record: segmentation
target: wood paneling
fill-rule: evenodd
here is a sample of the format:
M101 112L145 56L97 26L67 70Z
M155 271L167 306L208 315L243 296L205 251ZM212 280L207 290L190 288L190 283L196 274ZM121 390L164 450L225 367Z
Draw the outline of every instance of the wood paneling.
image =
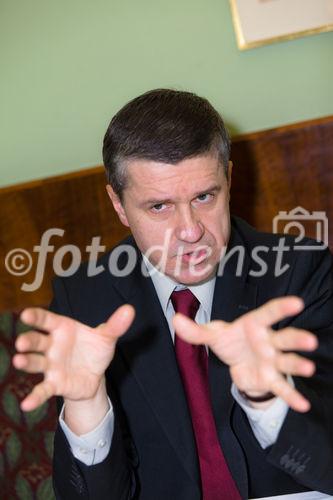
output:
M128 232L115 215L105 189L105 176L103 167L96 167L71 174L49 178L44 180L13 186L0 190L0 294L0 310L21 308L30 305L47 305L52 295L50 284L53 274L53 257L58 249L64 245L76 245L80 250L83 260L87 260L86 246L91 243L92 237L101 236L100 244L108 248L125 236ZM30 284L34 282L37 263L37 252L34 252L34 246L39 245L42 234L49 228L59 228L64 230L64 236L53 236L49 243L55 247L49 252L44 277L42 284L36 291L26 292L21 289L23 283ZM13 276L5 269L4 260L9 251L16 248L21 248L28 251L33 257L31 272L23 276ZM63 269L69 268L71 259L69 251L63 260Z
M0 310L19 309L28 305L46 305L51 297L51 278L54 253L63 245L75 245L80 249L83 261L87 259L86 247L94 236L101 236L101 245L109 248L127 234L127 229L121 225L113 210L105 189L105 176L102 166L69 174L0 189ZM271 231L273 218L281 211L288 211L300 205L309 211L326 211L329 221L333 219L333 203L331 193L333 186L333 117L325 118L237 137L233 141L232 158L234 163L231 200L232 212L243 217L260 230ZM33 248L40 243L41 236L48 228L59 228L65 231L63 236L53 236L49 243L55 247L49 253L42 285L35 292L26 292L21 289L23 283L32 283L35 279L37 255ZM14 248L21 248L29 252L33 258L31 272L22 276L13 276L5 268L5 258ZM64 269L69 266L70 259L69 252L63 262ZM308 223L307 234L314 235L313 224ZM329 231L329 241L333 249L333 232Z
M333 221L333 117L319 119L237 137L233 139L232 158L234 163L232 183L232 195L231 204L232 212L242 217L259 229L266 231L272 231L272 219L282 211L288 212L299 206L310 212L317 211L325 212L328 218L328 222ZM306 234L315 238L315 225L313 221L309 221L306 225ZM333 250L333 233L328 224L329 234L329 245Z

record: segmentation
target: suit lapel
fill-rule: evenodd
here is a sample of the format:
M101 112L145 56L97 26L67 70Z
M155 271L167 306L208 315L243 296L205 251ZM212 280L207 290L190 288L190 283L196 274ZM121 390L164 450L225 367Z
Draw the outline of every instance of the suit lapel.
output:
M231 429L232 412L235 404L230 391L232 383L228 366L219 360L211 351L209 357L209 375L212 405L221 446L231 472L236 482L242 497L246 499L247 491L247 471L243 452L236 436ZM226 265L222 276L217 276L216 280L212 310L211 319L231 322L244 313L256 307L257 287L246 282L249 263L248 257L245 253L240 276L236 276L237 261L233 258ZM233 234L229 250L237 245L241 244L237 234Z
M174 348L168 325L151 279L143 276L140 270L141 261L129 278L118 280L116 287L128 303L132 304L136 311L136 317L134 323L125 336L120 339L118 347L128 364L140 387L183 466L193 481L197 483L199 489L199 468L191 420L177 365Z

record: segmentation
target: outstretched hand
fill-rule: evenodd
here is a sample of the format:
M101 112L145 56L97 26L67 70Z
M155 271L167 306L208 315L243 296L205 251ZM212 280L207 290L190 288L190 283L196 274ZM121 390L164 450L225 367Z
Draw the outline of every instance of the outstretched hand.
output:
M118 308L107 321L94 329L70 318L39 308L29 308L24 310L21 315L22 321L38 329L45 330L46 334L35 331L31 331L18 337L15 344L18 352L13 358L14 367L29 373L44 373L44 380L35 386L32 391L20 404L23 411L32 411L53 395L60 395L67 399L76 401L89 399L94 397L104 377L104 373L113 358L117 340L128 329L134 318L134 308L128 304Z
M315 370L315 364L310 360L290 351L313 351L318 345L317 338L310 332L300 329L289 327L276 331L272 330L271 326L284 318L300 313L304 306L301 299L292 296L271 300L262 306L242 316L233 322L213 321L204 325L200 325L183 315L178 313L174 316L173 323L178 336L189 343L206 345L215 353L217 357L229 366L232 379L238 389L252 396L257 396L270 392L282 398L293 409L300 412L305 412L309 410L311 403L286 381L286 374L308 377L312 376Z

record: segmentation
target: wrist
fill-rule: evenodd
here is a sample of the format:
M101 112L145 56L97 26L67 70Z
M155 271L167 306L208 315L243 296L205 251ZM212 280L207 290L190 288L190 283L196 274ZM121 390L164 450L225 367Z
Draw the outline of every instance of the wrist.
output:
M110 407L108 400L105 383L105 379L103 378L98 388L94 397L84 400L76 400L64 399L64 414L63 416L64 420L68 426L75 434L79 435L87 433L96 428L103 419L108 411Z
M276 397L274 393L270 392L260 393L261 392L253 393L247 392L240 390L239 389L239 394L245 399L251 402L256 403L261 403L269 401L275 398Z

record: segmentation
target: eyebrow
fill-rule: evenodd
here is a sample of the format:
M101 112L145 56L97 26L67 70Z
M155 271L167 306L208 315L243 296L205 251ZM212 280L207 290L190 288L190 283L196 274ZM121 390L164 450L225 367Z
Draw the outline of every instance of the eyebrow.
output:
M171 197L167 197L165 198L152 198L148 200L144 201L142 205L145 206L151 205L162 204L167 203L171 201ZM199 190L199 191L195 192L193 198L195 198L202 194L213 192L218 192L221 190L221 186L216 184L212 185L207 187L209 188Z
M194 197L196 197L202 194L213 192L218 192L221 190L221 186L222 185L214 184L205 189L201 189L197 192L196 192Z

